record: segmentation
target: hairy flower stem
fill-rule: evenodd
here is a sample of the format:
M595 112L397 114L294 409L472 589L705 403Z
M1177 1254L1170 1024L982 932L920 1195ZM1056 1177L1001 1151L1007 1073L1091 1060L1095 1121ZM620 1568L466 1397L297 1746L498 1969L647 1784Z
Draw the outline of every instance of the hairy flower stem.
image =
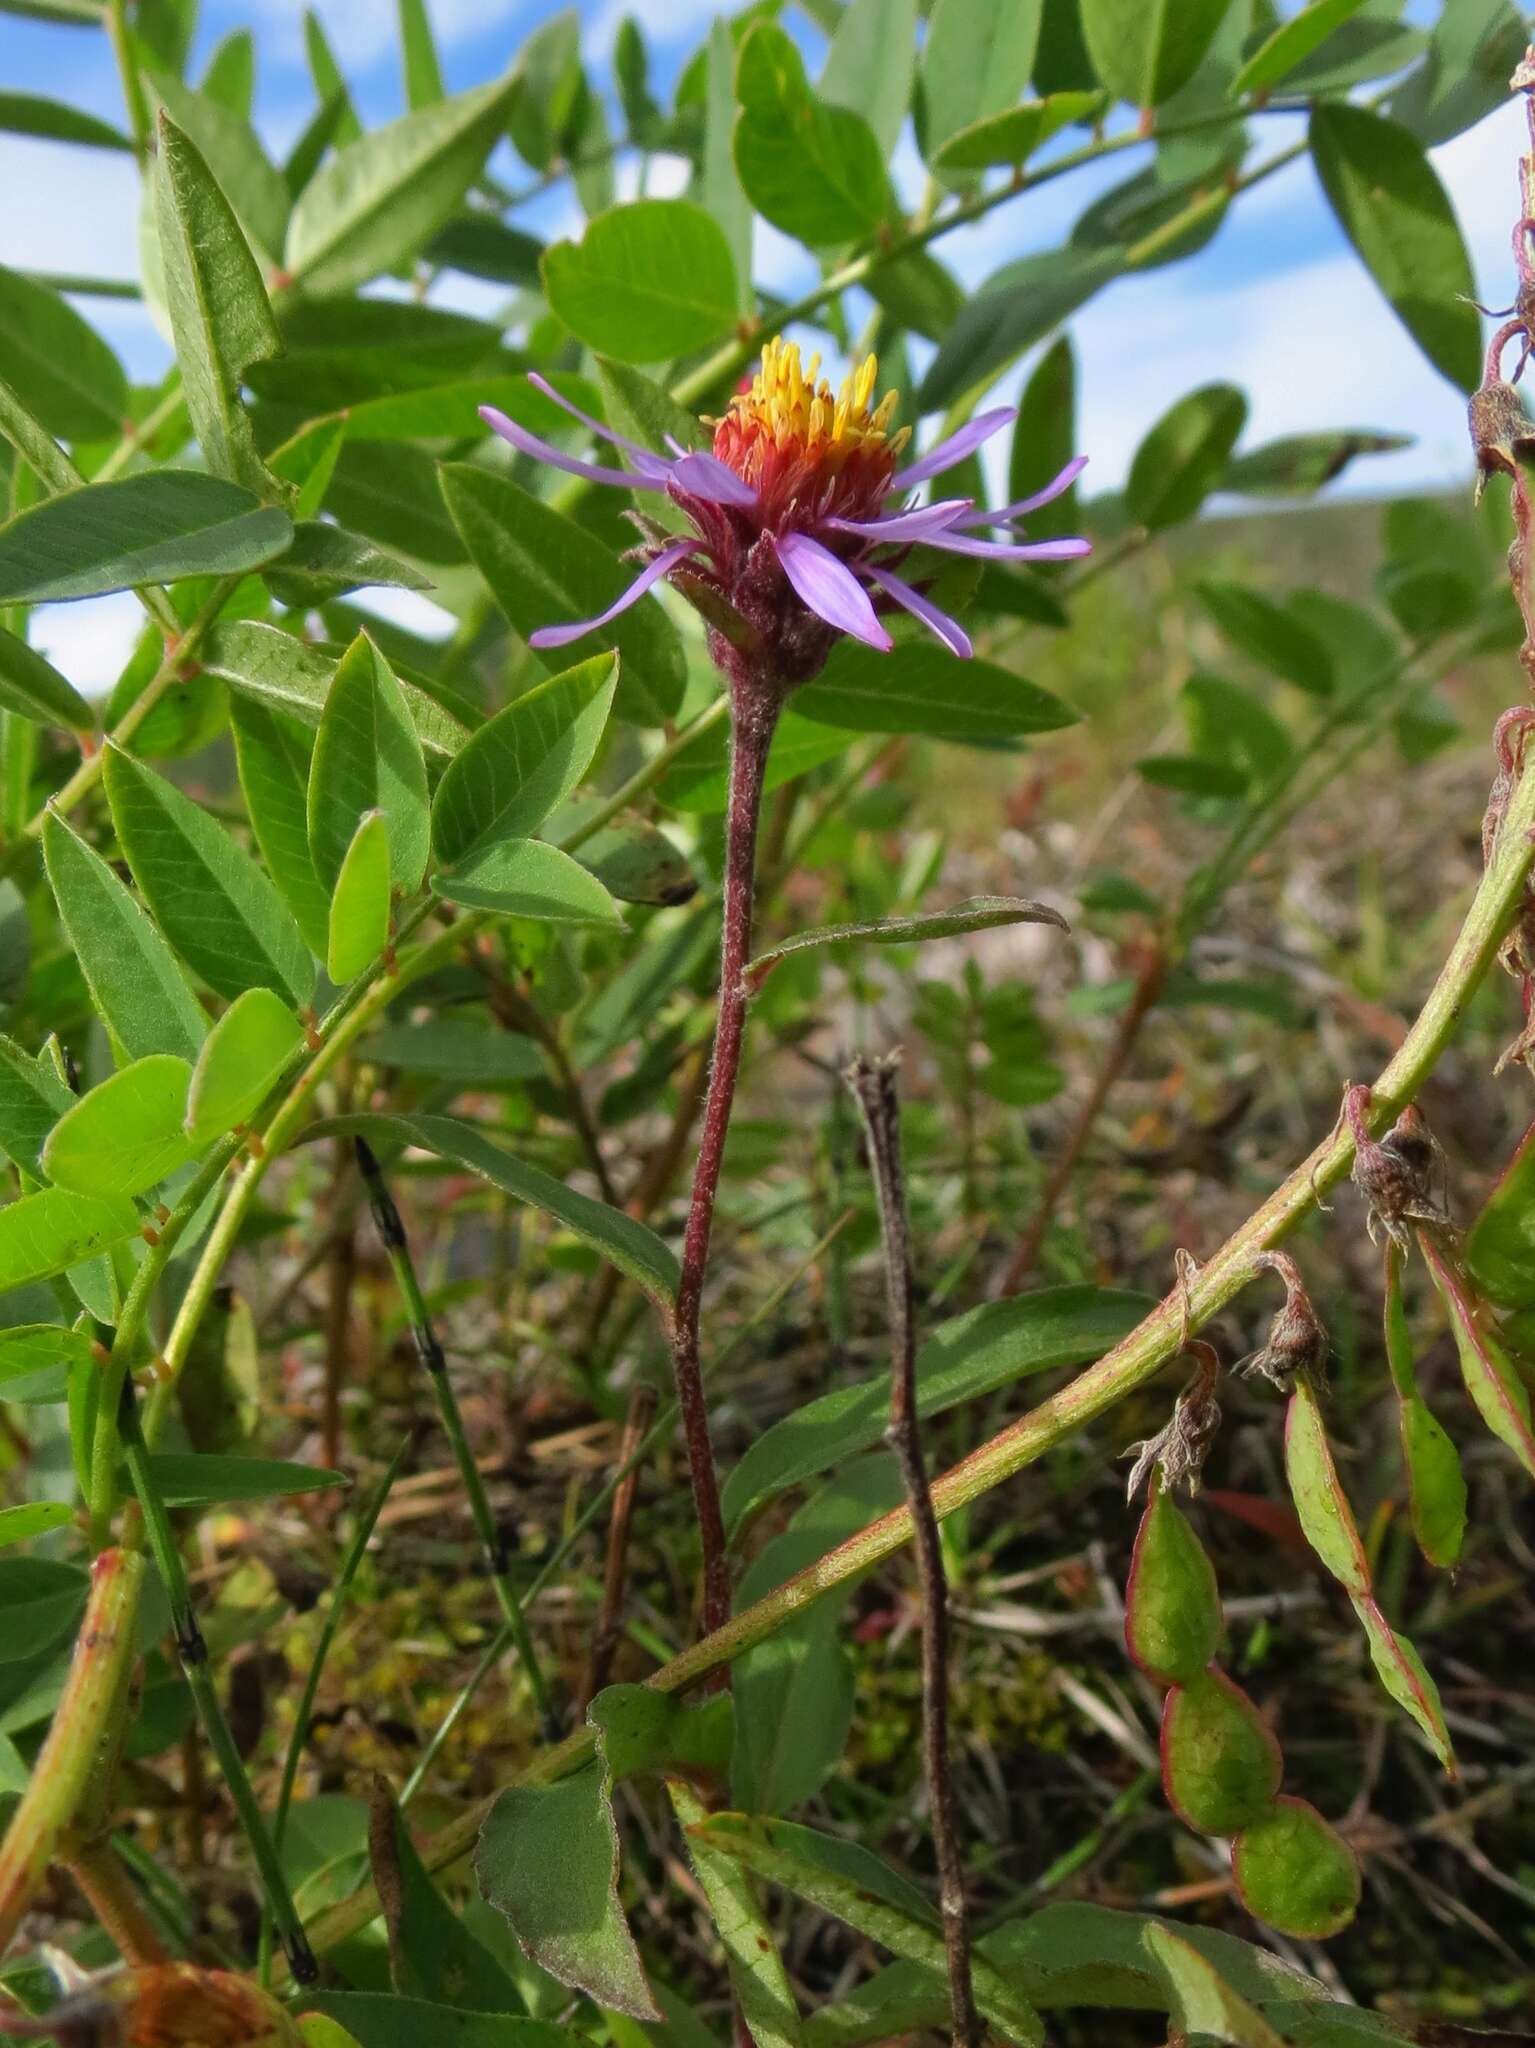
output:
M4 1953L77 1811L104 1752L114 1745L122 1720L123 1699L133 1656L133 1624L145 1566L143 1558L123 1549L105 1550L93 1563L89 1596L60 1703L0 1850L0 1954Z
M379 1162L365 1140L353 1139L356 1160L365 1182L372 1214L405 1305L418 1358L425 1367L498 1601L515 1644L536 1703L545 1740L557 1737L559 1725L522 1609L510 1580L506 1541L496 1525L482 1477L470 1448L444 1352L428 1312L400 1213L384 1181Z
M674 1383L683 1423L703 1566L702 1630L706 1636L723 1626L729 1616L731 1591L723 1520L700 1363L700 1316L718 1186L740 1068L749 995L744 972L750 958L754 905L756 848L767 759L780 708L779 692L771 685L736 682L731 694L731 750L726 817L720 984L710 1072L686 1224L672 1337Z
M269 1911L296 1982L314 1983L319 1971L270 1834L252 1788L209 1667L207 1647L193 1609L185 1565L151 1466L138 1417L136 1392L130 1378L122 1387L119 1430L125 1462L144 1520L146 1535L170 1605L173 1635L182 1669L205 1735L217 1761L254 1862Z
M902 1154L895 1060L857 1059L844 1075L864 1120L883 1240L891 1339L891 1394L886 1439L900 1462L913 1534L922 1607L922 1676L924 1756L947 1961L954 2048L977 2048L982 2035L972 1980L969 1925L949 1758L949 1623L945 1567L921 1443L916 1402L912 1247Z

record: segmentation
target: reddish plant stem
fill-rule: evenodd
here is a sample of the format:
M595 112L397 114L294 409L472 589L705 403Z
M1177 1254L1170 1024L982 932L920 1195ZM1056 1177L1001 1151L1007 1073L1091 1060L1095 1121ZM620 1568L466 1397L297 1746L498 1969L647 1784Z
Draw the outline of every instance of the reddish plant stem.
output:
M732 732L725 838L720 987L712 1056L685 1232L672 1337L674 1383L682 1417L702 1553L703 1579L702 1633L708 1635L730 1617L730 1586L725 1534L700 1364L700 1316L718 1185L740 1067L749 995L744 976L751 948L757 838L767 758L779 712L778 692L770 685L751 687L737 683L732 691Z
M1169 964L1165 950L1159 945L1145 959L1111 1045L1043 1189L1033 1215L997 1288L1000 1295L1015 1293L1030 1274L1063 1195L1113 1087L1127 1065L1146 1020L1155 1007L1165 983Z
M915 1380L916 1348L911 1237L902 1156L895 1060L859 1059L846 1070L846 1079L864 1119L883 1239L891 1336L891 1388L886 1440L900 1462L911 1519L922 1606L923 1745L948 1968L953 2048L979 2048L982 2032L973 1989L968 1917L949 1758L949 1624L944 1561L919 1432Z
M594 1636L588 1675L581 1702L581 1711L607 1685L616 1648L622 1633L622 1613L627 1574L629 1541L640 1474L638 1453L654 1419L658 1397L654 1385L641 1382L631 1395L618 1455L619 1468L624 1474L615 1491L610 1512L603 1589L598 1625Z
M125 1963L134 1966L161 1965L171 1958L139 1897L107 1839L74 1846L61 1861L85 1897L102 1929L107 1933Z

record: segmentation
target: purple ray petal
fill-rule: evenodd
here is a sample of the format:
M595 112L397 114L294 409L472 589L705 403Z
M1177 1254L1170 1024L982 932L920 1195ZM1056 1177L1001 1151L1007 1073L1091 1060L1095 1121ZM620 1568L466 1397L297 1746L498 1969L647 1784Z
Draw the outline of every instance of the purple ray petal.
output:
M987 541L946 530L930 537L927 544L940 551L985 559L1026 561L1031 560L1051 561L1076 558L1092 552L1092 543L1085 538L1074 537L1030 543Z
M699 543L692 539L671 544L663 550L604 612L590 619L570 624L540 628L530 635L528 643L533 648L550 648L562 646L608 623L633 605L686 556L698 549Z
M684 491L712 502L749 508L757 503L758 493L723 462L711 454L702 452L683 452L670 467L671 479Z
M972 641L958 622L892 572L870 563L866 571L875 582L908 611L918 618L959 658L968 659L973 655Z
M529 372L528 381L546 397L589 428L592 432L628 453L646 475L663 475L670 465L653 451L610 428L565 397L539 372Z
M889 651L894 643L874 613L869 597L850 569L826 548L803 533L793 532L775 538L775 548L788 580L803 602L827 623L881 651Z
M992 410L978 416L952 435L938 444L926 455L893 477L890 488L893 492L905 490L954 466L1017 416L1016 408L1006 407Z
M493 407L481 406L479 415L495 433L523 453L548 465L589 481L634 489L665 490L670 466L658 464L660 474L632 472L590 463L567 454L539 438Z
M1089 457L1075 456L1054 479L1033 495L991 511L979 511L968 515L956 523L968 527L1002 524L1025 516L1057 498L1070 488L1087 464Z
M875 541L913 541L922 539L933 532L964 522L963 517L975 504L972 499L953 499L864 521L831 518L821 522L826 528Z

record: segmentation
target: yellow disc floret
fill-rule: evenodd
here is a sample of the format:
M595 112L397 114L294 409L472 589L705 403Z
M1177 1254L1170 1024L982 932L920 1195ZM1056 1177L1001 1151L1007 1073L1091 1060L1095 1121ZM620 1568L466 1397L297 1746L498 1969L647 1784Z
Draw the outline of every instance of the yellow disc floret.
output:
M820 355L803 364L798 344L778 338L763 347L760 366L749 389L731 402L737 425L768 432L780 446L791 442L808 451L815 447L842 452L869 444L890 446L892 454L908 439L906 429L890 438L888 425L897 405L897 394L892 390L871 410L878 366L876 357L869 354L855 371L850 372L835 395L829 383L818 379Z
M834 390L819 374L820 356L803 364L798 344L777 338L763 347L760 366L750 384L737 393L724 417L715 422L713 453L760 493L758 515L764 526L836 513L866 518L879 509L910 431L889 429L898 401L894 390L872 405L878 365L871 354Z

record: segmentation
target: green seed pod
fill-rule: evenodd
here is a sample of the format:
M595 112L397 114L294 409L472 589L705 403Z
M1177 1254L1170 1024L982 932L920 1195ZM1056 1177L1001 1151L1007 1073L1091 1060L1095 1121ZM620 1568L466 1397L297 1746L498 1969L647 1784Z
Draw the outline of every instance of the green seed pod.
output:
M1187 1825L1206 1834L1228 1836L1258 1820L1271 1806L1281 1785L1282 1763L1278 1742L1245 1693L1225 1674L1213 1668L1168 1692L1162 1720L1161 1749L1164 1790L1170 1805Z
M1233 1845L1233 1873L1241 1901L1254 1916L1280 1932L1299 1938L1324 1938L1338 1932L1352 1920L1361 1894L1360 1871L1352 1849L1308 1802L1286 1794L1265 1816L1244 1828Z
M1197 1679L1215 1656L1223 1629L1215 1571L1186 1517L1176 1508L1157 1474L1136 1536L1125 1596L1125 1640L1131 1658L1150 1678L1163 1685L1187 1684Z

